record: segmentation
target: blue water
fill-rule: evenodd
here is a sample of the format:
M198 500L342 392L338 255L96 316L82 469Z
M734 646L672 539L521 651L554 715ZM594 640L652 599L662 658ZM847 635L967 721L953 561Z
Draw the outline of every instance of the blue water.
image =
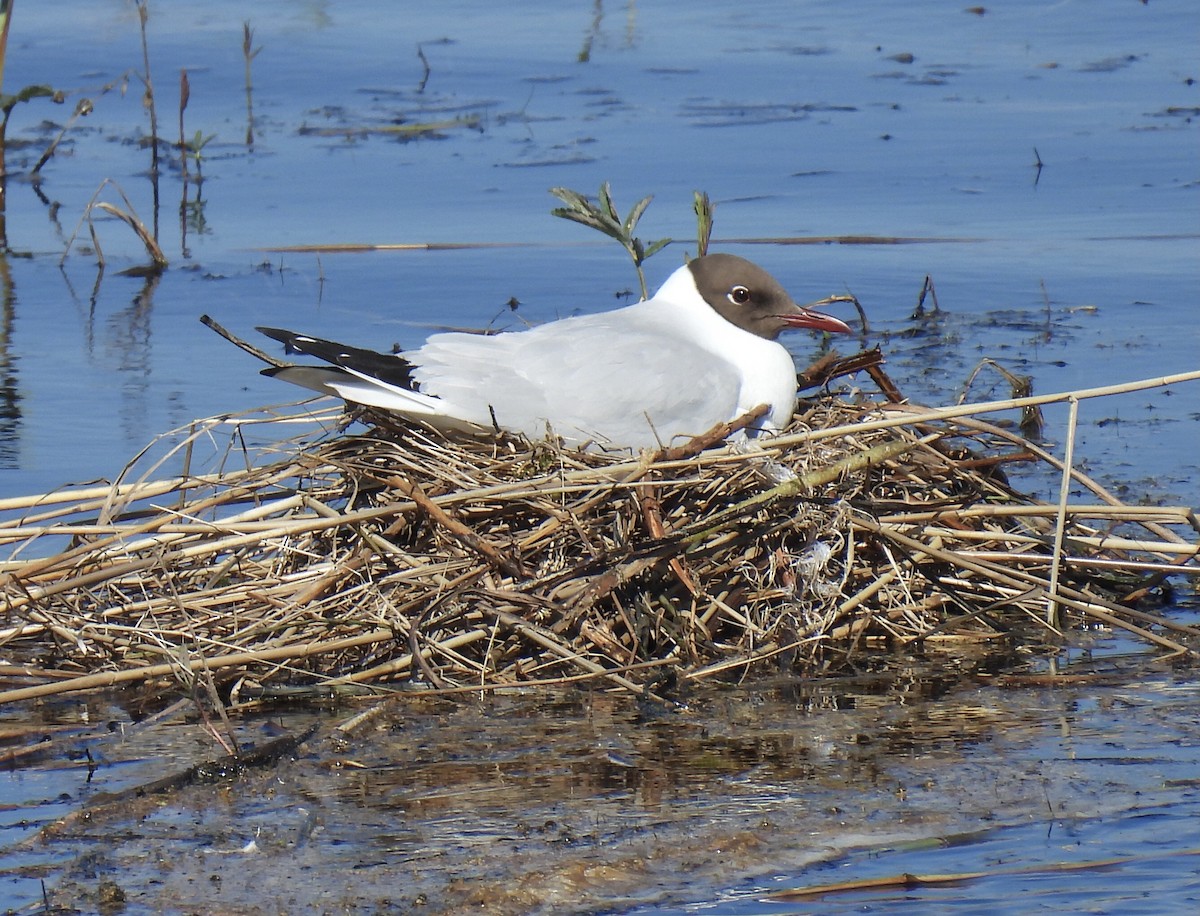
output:
M75 3L23 7L13 22L5 89L43 81L68 93L62 107L40 100L16 107L8 130L7 263L12 274L5 385L20 412L0 455L0 498L114 474L149 440L194 418L292 398L257 375L254 363L194 322L205 311L243 335L261 321L369 343L416 345L433 324L486 325L515 296L527 321L610 306L635 280L618 247L548 214L555 184L590 191L609 179L621 206L653 193L644 236L681 238L646 266L651 284L663 279L692 245L691 191L704 188L717 202L716 236L727 240L848 235L924 239L914 245L719 245L762 261L802 300L850 290L863 301L877 333L902 329L926 274L933 276L944 309L972 320L926 373L923 353L908 367L903 342L886 341L902 390L926 402L952 397L980 357L992 354L1035 376L1036 391L1063 390L1197 368L1194 310L1200 282L1200 192L1192 35L1200 15L1189 1L1150 4L1010 3L976 16L957 4L713 3L695 6L534 3L445 5L230 3L152 5L147 28L162 134L178 137L178 72L190 73L185 135L206 134L201 194L190 184L187 235L178 216L184 193L177 164L167 162L159 187L158 234L172 266L153 289L116 271L145 260L133 233L110 219L97 225L109 269L77 246L60 269L63 247L103 179L116 181L147 224L155 213L149 178L137 19L131 5ZM525 243L521 248L361 254L267 253L275 246L347 243ZM1186 425L1138 444L1150 476L1197 470ZM1197 385L1117 401L1122 414L1185 421L1200 411ZM440 139L402 142L355 129L466 115L479 116L479 127L446 129ZM69 131L36 190L24 174L82 96L96 109ZM1068 331L1043 347L1005 315L1042 315L1047 304ZM248 145L241 27L253 26L254 144ZM1107 433L1087 442L1092 460L1106 461ZM315 127L346 129L341 137L302 132ZM124 206L111 187L102 198Z
M553 185L590 192L610 180L620 207L653 193L642 237L680 239L646 264L653 285L693 250L692 191L705 189L717 203L715 247L761 261L802 301L850 291L862 301L898 386L919 401L951 402L985 356L1032 378L1039 394L1200 369L1200 65L1195 51L1200 9L1192 0L1005 2L976 15L962 3L705 2L363 2L150 3L149 47L161 134L178 137L179 70L187 69L191 91L184 136L204 135L201 190L166 153L154 205L136 7L128 2L17 3L4 72L4 91L43 82L66 93L62 106L41 99L14 107L8 128L0 346L0 499L49 490L71 481L113 478L151 439L196 419L295 399L295 391L258 376L256 362L197 323L203 312L248 338L255 324L283 325L370 346L416 345L432 327L535 321L617 305L637 281L618 246L550 215ZM1194 859L1166 857L1197 845L1195 785L1142 776L1164 803L1047 820L1033 797L1025 826L1014 817L978 842L943 851L848 851L817 875L787 869L771 884L705 883L695 906L725 912L890 911L898 906L1002 913L1080 905L1101 912L1155 912L1194 910ZM1199 383L1084 403L1077 452L1092 473L1142 499L1197 504ZM867 894L788 906L756 902L769 889L879 874L973 870L994 860L1031 864L1127 853L1145 857L1116 871L976 882L947 890ZM108 266L99 271L81 216L103 182L102 200L125 207L117 185L160 240L171 265L156 282L120 274L146 260L129 228L110 218L95 222ZM1138 725L1150 767L1185 771L1196 749L1161 721ZM54 786L14 779L5 797L37 818L60 814ZM933 336L912 336L910 313L927 274L946 313ZM281 251L286 246L353 243L504 246L346 253ZM457 117L473 121L407 143L369 130ZM83 97L95 110L74 124L36 182L28 172ZM1040 753L1064 767L1074 752L1049 740L1044 749L1004 749L1035 772ZM252 122L247 113L241 40L244 21L254 29ZM1125 772L1115 762L1089 770L1081 781L1099 796ZM969 395L978 401L1009 394L997 375L985 373ZM1048 437L1061 454L1066 411L1048 408ZM1057 728L1059 711L1032 709L1046 729ZM812 356L812 341L792 339L799 363ZM1130 719L1105 718L1119 744ZM1007 700L1020 709L1037 703L1015 690ZM40 899L28 879L21 899Z
M1200 907L1200 784L1196 777L1196 753L1200 746L1193 680L1172 681L1150 675L1142 685L1119 689L1059 690L1012 699L1014 718L964 748L960 743L971 730L962 726L941 732L932 722L927 745L891 756L896 767L876 776L876 790L895 789L893 802L872 799L870 789L859 788L859 799L845 797L844 830L821 840L849 851L824 856L805 868L782 869L768 878L730 887L721 895L681 895L692 904L636 908L640 916L693 913L745 916L750 914L946 912L978 914L1021 914L1043 912L1187 914ZM960 809L947 823L975 823L972 832L928 831L923 840L882 840L923 821L931 828L948 806ZM896 882L906 874L926 879L926 885L833 891L787 900L788 890L823 888L851 882ZM761 835L765 844L788 841L772 829L773 812L764 815ZM981 691L977 697L981 714L1006 699ZM970 709L969 693L945 697L947 708ZM863 828L855 810L868 805L877 809ZM958 881L930 880L955 875Z

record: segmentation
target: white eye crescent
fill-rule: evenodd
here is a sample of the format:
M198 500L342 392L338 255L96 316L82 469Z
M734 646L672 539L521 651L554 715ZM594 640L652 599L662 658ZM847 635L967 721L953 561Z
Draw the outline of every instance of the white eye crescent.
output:
M733 304L740 305L745 305L751 300L752 296L751 292L746 286L738 285L733 287L727 295L727 297Z

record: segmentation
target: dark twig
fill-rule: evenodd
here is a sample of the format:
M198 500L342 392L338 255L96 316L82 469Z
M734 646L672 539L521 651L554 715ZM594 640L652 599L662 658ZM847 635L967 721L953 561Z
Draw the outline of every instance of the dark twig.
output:
M200 322L244 351L254 356L260 360L276 368L285 368L295 364L278 359L230 332L208 315L200 315Z

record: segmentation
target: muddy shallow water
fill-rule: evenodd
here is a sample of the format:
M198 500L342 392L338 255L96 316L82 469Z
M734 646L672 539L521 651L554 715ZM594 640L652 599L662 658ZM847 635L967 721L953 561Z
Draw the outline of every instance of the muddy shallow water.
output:
M609 179L622 207L652 192L642 237L680 239L646 264L655 285L692 249L691 192L703 188L717 201L715 247L761 261L801 300L851 291L871 320L859 344L882 346L900 390L922 401L952 401L983 357L1032 380L1036 394L1200 369L1195 317L1200 279L1200 90L1193 42L1200 16L1191 0L1114 4L1014 2L987 8L941 3L631 3L398 4L371 2L149 4L148 43L162 133L177 137L179 70L189 71L185 137L200 133L202 184L167 149L158 183L150 180L142 53L134 4L71 1L15 5L4 91L42 82L66 93L62 107L41 99L15 106L7 131L0 349L0 499L117 474L149 440L192 419L291 399L246 356L197 324L204 311L247 337L256 323L292 327L368 345L417 344L432 327L533 322L625 301L636 278L616 245L548 215L552 185L590 192ZM46 744L11 761L0 791L0 906L38 908L45 887L56 904L114 912L571 911L768 913L866 911L1026 912L1040 908L1159 913L1197 910L1199 709L1194 671L1169 669L1098 633L1077 645L1005 682L942 658L912 660L911 676L883 683L745 685L689 697L673 712L587 691L453 700L405 697L344 739L334 729L359 707L277 708L236 719L240 740L258 745L320 723L318 734L273 765L162 793L103 800L218 757L217 743L185 713L139 726L162 702L118 694L0 710L8 749ZM1076 455L1128 500L1197 504L1199 383L1084 403ZM120 273L146 261L137 239L115 218L95 221L108 266L99 271L86 226L62 261L89 199L110 178L161 240L170 266L152 279ZM988 872L947 885L846 892L790 902L762 900L790 888L891 875ZM92 101L35 180L29 172L83 97ZM1009 395L1001 375L986 369L967 394L974 401ZM942 314L910 318L926 275L934 281ZM418 245L357 252L278 250L286 245ZM1065 408L1046 410L1049 445L1061 455ZM247 96L242 42L250 21L252 90ZM800 362L817 353L814 340L790 340ZM1184 591L1176 614L1195 617L1195 595ZM415 137L395 130L436 121L438 130ZM1029 478L1028 489L1049 497L1056 482ZM1067 869L1124 856L1106 869ZM110 184L101 199L127 206Z
M967 903L971 912L1025 912L1044 906L1103 912L1186 912L1197 903L1200 713L1195 680L1126 659L1080 665L1054 687L987 679L931 682L915 659L908 684L776 682L695 695L682 710L667 712L587 691L455 701L403 697L348 736L333 727L344 715L284 715L289 728L321 727L291 758L234 779L107 801L101 796L204 760L211 749L198 726L178 721L139 728L119 707L88 703L88 715L110 734L87 740L97 772L89 784L83 759L58 777L74 785L61 807L91 812L58 828L46 843L12 843L5 883L14 899L35 899L37 875L52 877L55 901L92 910L103 887L121 889L129 912L543 912L603 911L760 913L885 911L914 902L924 911ZM764 900L792 889L904 874L963 874L951 885L833 892L794 903ZM239 725L242 738L264 744L279 734L276 717L250 716ZM55 725L79 724L83 704L60 710ZM10 843L39 825L6 828Z

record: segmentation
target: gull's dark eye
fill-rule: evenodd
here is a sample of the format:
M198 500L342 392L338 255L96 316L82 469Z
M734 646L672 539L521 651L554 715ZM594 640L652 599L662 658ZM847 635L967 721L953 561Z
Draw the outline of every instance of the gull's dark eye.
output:
M752 296L751 292L746 286L738 285L733 287L727 295L727 298L733 303L737 305L745 305L751 300Z

